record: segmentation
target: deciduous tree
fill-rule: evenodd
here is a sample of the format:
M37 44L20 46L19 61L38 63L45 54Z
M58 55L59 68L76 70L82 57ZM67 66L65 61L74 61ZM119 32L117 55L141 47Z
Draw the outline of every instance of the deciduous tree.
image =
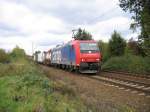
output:
M110 40L109 41L108 49L110 56L120 56L124 54L125 49L126 45L126 41L122 38L120 34L115 31L114 32L112 35Z
M92 40L92 35L88 32L84 30L83 31L80 27L77 32L73 37L75 40Z
M141 48L145 51L145 55L146 55L150 56L150 0L119 0L120 2L120 6L123 10L127 12L128 11L133 14L132 17L132 18L134 21L135 22L131 24L131 28L133 29L137 29L135 28L140 27L141 31L141 33L139 37L139 43L141 44Z

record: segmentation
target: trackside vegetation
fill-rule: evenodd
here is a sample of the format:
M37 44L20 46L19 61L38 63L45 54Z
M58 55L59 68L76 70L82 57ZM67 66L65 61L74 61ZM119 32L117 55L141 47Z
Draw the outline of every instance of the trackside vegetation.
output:
M117 71L115 70L120 71L134 73L144 74L148 74L150 71L150 58L148 57L144 57L132 55L124 55L126 56L121 56L111 57L107 62L103 64L102 69L105 70L110 70Z
M64 83L59 83L55 81L51 80L50 80L45 76L43 71L38 68L34 63L26 58L24 50L19 48L20 47L16 47L11 53L4 53L4 51L1 51L6 55L8 55L9 62L7 64L3 61L0 62L0 112L85 112L85 107L78 97L76 95L72 89L68 88L69 87L63 84Z
M120 34L115 31L114 32L112 35L110 41L109 39L108 50L110 56L120 56L124 55L125 47L126 47L126 43L124 39L122 38Z
M120 71L125 72L136 73L140 75L145 74L150 74L150 57L145 55L143 55L145 51L142 50L140 44L132 38L128 41L126 41L122 38L121 34L117 33L117 31L114 31L114 32L111 37L111 38L108 43L107 43L100 41L98 43L100 50L102 54L102 70L107 70Z

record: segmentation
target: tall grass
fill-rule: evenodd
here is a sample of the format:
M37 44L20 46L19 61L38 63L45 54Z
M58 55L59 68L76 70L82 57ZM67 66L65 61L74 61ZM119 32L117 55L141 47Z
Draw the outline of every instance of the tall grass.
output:
M17 59L18 61L7 64L0 64L0 112L83 112L85 111L85 107L81 101L75 96L74 97L70 99L69 95L75 95L72 89L62 84L60 85L59 83L49 80L44 74L35 64L28 60L21 58L23 59Z

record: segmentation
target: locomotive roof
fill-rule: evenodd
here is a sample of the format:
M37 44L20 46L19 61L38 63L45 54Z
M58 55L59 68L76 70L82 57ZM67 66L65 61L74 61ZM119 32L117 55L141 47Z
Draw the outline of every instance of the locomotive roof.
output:
M87 43L90 42L94 42L95 43L97 41L93 40L72 40L70 41L65 44L59 45L61 44L57 45L55 45L57 46L50 50L57 50L68 44L72 45L72 44L84 42L86 43L87 41Z
M73 44L78 43L82 43L82 42L86 43L93 42L91 43L96 43L96 41L94 40L71 40L73 41L68 42Z
M75 42L97 42L94 40L72 40Z

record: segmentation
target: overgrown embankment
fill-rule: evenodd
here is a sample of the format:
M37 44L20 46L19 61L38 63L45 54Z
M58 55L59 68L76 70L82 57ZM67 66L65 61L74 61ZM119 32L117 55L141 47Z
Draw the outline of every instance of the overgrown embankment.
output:
M55 81L49 79L45 76L43 71L38 68L34 63L27 59L24 55L20 54L20 49L19 51L18 47L16 53L12 53L9 58L10 58L9 62L4 62L0 63L0 112L83 112L85 111L85 107L78 97L75 95L73 90L71 90L66 86L62 83L59 83Z
M143 74L150 74L150 58L148 57L143 57L132 55L126 55L128 56L112 57L103 64L102 67L103 70L108 70L121 71L134 73Z

